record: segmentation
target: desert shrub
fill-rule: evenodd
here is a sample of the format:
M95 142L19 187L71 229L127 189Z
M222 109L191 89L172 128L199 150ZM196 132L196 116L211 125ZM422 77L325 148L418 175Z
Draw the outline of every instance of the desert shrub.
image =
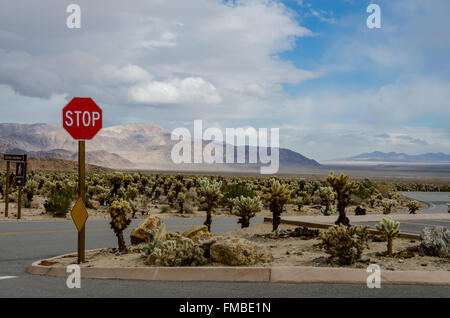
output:
M300 212L305 203L304 202L304 198L302 197L298 197L295 201L295 203L299 212Z
M29 208L31 207L31 203L35 194L36 194L38 185L36 181L30 180L23 189L26 198L25 203L25 208Z
M64 217L68 213L72 203L76 196L76 192L73 186L68 184L62 186L60 185L53 187L51 192L48 198L44 203L44 207L47 213L51 213L55 216L60 217Z
M261 211L262 207L262 203L259 197L253 197L255 198L240 196L242 197L234 199L234 206L233 210L235 215L239 217L238 223L241 223L241 228L249 227L250 223L250 219L255 216L256 213Z
M186 200L186 194L183 192L179 192L176 199L176 204L178 207L178 212L181 214L183 214L184 210L184 208Z
M336 194L333 189L334 188L327 186L329 187L319 187L317 191L316 192L320 198L322 207L321 206L321 210L322 214L326 215L330 215L332 211L329 210L337 210L332 208L334 202L336 198Z
M207 260L204 256L204 250L190 239L182 236L181 234L175 233L167 236L166 240L156 244L151 250L151 252L146 260L146 265L163 266L196 266L206 264Z
M171 212L171 208L169 206L165 205L160 207L160 212L163 213L167 213Z
M131 208L128 202L121 199L120 201L114 201L108 209L108 214L109 212L111 218L110 225L117 237L118 241L118 250L125 253L126 249L125 241L123 235L123 231L127 228L131 221L127 214L131 212Z
M351 194L359 188L358 184L353 181L349 183L349 176L342 174L337 178L332 170L329 175L326 179L327 183L330 184L336 193L337 205L337 210L339 213L339 217L335 224L342 224L347 226L350 224L349 220L346 216L345 209L349 202Z
M284 205L288 203L290 199L291 192L286 185L282 185L278 180L272 179L270 186L267 190L268 193L264 196L266 203L268 203L270 211L272 212L273 218L273 231L276 231L281 221L281 217L280 216L284 209Z
M381 204L383 208L383 214L390 214L392 209L396 204L397 202L394 200L391 199L381 200Z
M205 178L199 181L199 186L197 189L197 201L201 204L206 204L206 208L207 216L204 225L208 226L208 231L211 231L212 214L218 206L221 199L222 199L223 195L221 192L222 181L211 181Z
M419 202L415 201L411 201L409 202L408 202L407 206L409 210L409 213L412 214L416 214L416 213L419 209Z
M321 239L321 243L319 243L319 247L324 249L327 254L330 254L329 262L345 265L352 265L359 259L364 249L368 247L368 230L369 226L365 226L347 227L342 224L338 226L332 226L327 230L320 233L319 238Z
M384 218L376 227L383 237L386 238L387 242L387 250L386 254L390 256L392 255L393 251L393 241L398 237L399 233L400 233L399 228L400 223L395 221L390 218Z
M223 196L220 203L224 206L228 206L230 213L232 213L232 211L234 203L234 199L239 198L242 196L251 198L257 195L256 194L248 185L249 184L241 183L233 183L222 186L221 192L223 193Z

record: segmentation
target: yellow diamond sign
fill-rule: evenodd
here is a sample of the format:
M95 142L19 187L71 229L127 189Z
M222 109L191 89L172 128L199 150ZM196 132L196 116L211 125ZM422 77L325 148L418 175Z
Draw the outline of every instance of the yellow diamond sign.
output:
M79 233L83 228L85 223L88 217L88 214L81 197L79 197L71 212L71 216L76 227Z

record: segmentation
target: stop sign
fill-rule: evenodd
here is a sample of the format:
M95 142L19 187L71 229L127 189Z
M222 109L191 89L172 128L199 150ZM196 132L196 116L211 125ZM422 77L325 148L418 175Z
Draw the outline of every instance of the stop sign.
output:
M90 98L86 98L74 97L63 109L63 128L76 140L89 140L93 138L102 127L102 111L98 105Z

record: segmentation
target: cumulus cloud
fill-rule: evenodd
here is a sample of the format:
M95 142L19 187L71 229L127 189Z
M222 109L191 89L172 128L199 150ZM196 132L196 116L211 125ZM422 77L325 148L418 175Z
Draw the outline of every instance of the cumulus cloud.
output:
M166 81L154 81L148 82L131 87L129 91L131 99L136 103L147 104L166 104L189 103L199 103L214 104L219 103L221 99L217 92L216 87L201 78L187 77L189 78L179 79L177 78Z
M298 69L290 62L276 58L278 53L294 48L296 38L313 35L311 31L298 23L293 12L278 1L259 0L228 2L216 0L203 0L188 2L183 0L161 1L135 0L132 5L122 1L77 1L81 8L82 29L67 29L64 22L66 14L64 4L46 0L20 7L15 0L4 0L0 14L0 83L8 85L21 95L43 98L48 98L54 94L79 95L94 95L100 103L119 104L135 103L152 105L172 103L181 104L203 103L208 104L226 103L227 107L239 107L234 98L237 93L247 98L259 98L263 94L269 94L270 90L256 92L255 87L271 87L284 83L296 83L321 76L319 71ZM35 18L46 9L45 20L41 21ZM20 12L19 17L11 21L12 12ZM14 32L6 32L14 25Z

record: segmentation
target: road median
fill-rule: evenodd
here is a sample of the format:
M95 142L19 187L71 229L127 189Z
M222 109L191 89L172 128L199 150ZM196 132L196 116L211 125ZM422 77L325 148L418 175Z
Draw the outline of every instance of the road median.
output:
M263 266L253 267L211 266L187 267L131 267L127 268L107 267L88 267L80 266L81 278L101 279L145 280L150 281L196 281L251 282L294 283L338 283L365 284L369 274L365 269L355 268L346 268L299 266L277 266L267 267ZM381 282L387 284L446 285L450 285L450 271L401 271L381 270ZM64 267L54 266L59 258L67 257L75 253L71 253L43 260L39 260L30 265L27 271L29 274L65 278L70 275Z

